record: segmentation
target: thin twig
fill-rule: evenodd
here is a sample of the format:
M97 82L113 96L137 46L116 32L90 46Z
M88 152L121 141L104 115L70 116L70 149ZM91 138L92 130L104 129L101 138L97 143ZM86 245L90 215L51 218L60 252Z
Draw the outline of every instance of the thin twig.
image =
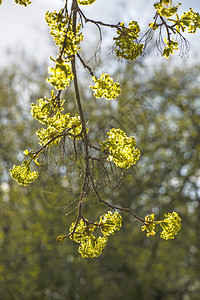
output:
M78 52L77 55L77 56L81 62L84 67L84 68L88 69L89 72L92 77L95 76L91 68L87 65L86 64Z
M142 222L143 223L145 223L145 220L144 220L139 217L129 208L124 208L113 205L109 203L101 198L95 185L94 181L92 177L90 177L92 183L93 189L99 201L99 202L104 204L108 207L115 211L116 210L117 210L127 213L131 215L136 219Z

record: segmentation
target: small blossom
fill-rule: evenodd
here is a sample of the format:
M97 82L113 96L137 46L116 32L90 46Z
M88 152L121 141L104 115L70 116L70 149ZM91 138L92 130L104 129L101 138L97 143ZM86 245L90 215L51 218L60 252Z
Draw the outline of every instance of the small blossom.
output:
M140 228L142 229L140 230L145 231L146 229L147 233L148 238L150 235L155 235L156 233L154 229L155 229L154 216L154 214L152 214L145 217L145 225Z

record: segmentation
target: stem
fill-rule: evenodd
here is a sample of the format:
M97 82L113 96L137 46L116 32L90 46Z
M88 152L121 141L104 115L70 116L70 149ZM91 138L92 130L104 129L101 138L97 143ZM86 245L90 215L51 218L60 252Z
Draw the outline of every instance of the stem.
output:
M86 128L84 116L81 102L79 90L77 77L76 70L75 61L75 57L74 57L71 62L72 66L72 70L74 77L74 83L75 95L79 112L82 125L83 138L84 148L87 157L88 153L88 140Z
M81 218L85 220L82 215L82 209L83 201L86 196L90 183L99 203L102 203L113 210L117 210L131 214L134 218L144 223L146 222L135 214L133 212L130 208L122 208L111 204L101 198L95 184L94 179L91 173L90 166L90 162L89 147L91 147L91 144L88 138L86 127L81 100L80 96L77 76L75 55L74 55L71 62L72 66L72 70L74 77L74 85L75 95L79 112L82 125L82 138L85 154L84 158L85 160L85 167L84 178L82 186L80 200L78 206L78 212L76 222L73 231L71 235L72 239L74 234L78 223ZM72 5L72 29L75 36L76 32L77 12L80 12L77 4L77 0L73 0ZM89 71L92 71L85 64L82 59L80 55L76 54L82 63L84 67L88 68ZM92 147L100 152L100 149L93 146ZM90 19L86 21L91 21Z
M84 147L85 155L85 169L84 178L81 191L81 198L79 202L78 209L78 213L76 223L73 230L72 237L76 229L76 227L79 221L82 216L82 211L81 213L83 201L87 191L89 184L89 176L90 172L89 161L89 153L88 149L89 143L86 127L83 111L80 95L77 76L76 67L75 54L71 62L72 66L72 70L74 77L74 85L75 95L79 112L82 126L82 134L83 132L82 138ZM72 7L72 29L74 33L75 36L76 34L76 30L77 12L78 8L76 0L73 0Z
M85 64L84 60L82 58L78 52L77 55L77 56L83 65L85 69L86 67L88 69L91 76L94 76L94 74L92 70L89 66Z
M75 94L79 112L82 125L83 139L84 147L86 158L87 162L88 160L89 155L88 152L88 138L86 128L83 111L81 102L78 84L77 75L76 69L75 56L74 56L71 62L72 66L72 70L74 77L74 84ZM75 35L76 33L76 29L77 11L77 1L75 0L73 0L73 13L72 17L73 25L73 31Z
M108 27L119 29L121 29L120 21L118 24L111 24L105 23L101 21L97 21L87 18L78 6L77 10L84 19L85 21L85 23L90 22L96 25L98 25Z
M167 38L170 45L171 41L169 27L162 16L160 16L160 18L164 25L166 29L167 34Z

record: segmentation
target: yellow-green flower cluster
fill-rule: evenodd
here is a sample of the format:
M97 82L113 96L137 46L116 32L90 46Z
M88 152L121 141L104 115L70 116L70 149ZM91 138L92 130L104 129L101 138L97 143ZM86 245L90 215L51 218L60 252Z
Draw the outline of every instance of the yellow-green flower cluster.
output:
M179 230L180 230L182 225L181 224L181 219L179 216L176 212L171 212L173 213L164 214L165 218L164 220L160 222L160 226L161 226L163 230L161 233L160 237L166 240L173 239L174 239L174 236L178 234Z
M77 0L78 4L83 5L89 5L96 1L97 0Z
M168 18L172 17L177 11L180 5L180 2L178 5L174 6L172 4L172 0L162 0L162 1L155 3L154 6L158 14L163 17Z
M117 129L113 128L107 133L108 137L108 138L105 143L101 142L100 143L102 147L101 151L108 150L109 152L108 160L113 161L115 164L121 168L125 168L127 169L131 166L135 164L138 160L140 156L140 151L136 146L135 138L131 136L129 138L121 129Z
M48 68L49 74L53 74L46 80L48 82L58 90L62 90L66 89L69 84L70 81L73 80L73 76L74 78L71 68L71 64L67 62L61 61L62 62L57 62L55 67L53 68Z
M186 28L188 32L189 33L196 33L198 27L199 29L200 27L200 17L199 13L194 12L192 8L190 8L188 12L183 13L179 20L177 16L176 24L176 28L179 32L180 29L184 32Z
M76 135L76 140L79 140L83 138L80 136L79 136L82 130L82 126L80 116L76 114L75 115L75 116L69 118L69 121L67 127L70 128L71 128L70 133L70 134L74 135L71 137L70 135L69 137L73 138L73 136L75 137ZM86 130L87 134L89 131L89 130L87 127Z
M77 52L81 49L79 45L83 39L83 35L80 31L81 27L81 22L77 25L75 34L73 31L72 21L71 17L63 13L63 9L59 12L47 12L45 17L47 23L50 28L50 33L53 37L56 45L59 46L60 56L55 62L56 62L55 68L49 68L48 70L51 76L46 80L57 89L62 90L66 89L70 82L74 77L71 69L71 65L69 62Z
M164 49L162 54L167 58L171 55L169 54L173 54L175 49L176 51L178 48L178 42L176 41L173 40L175 39L171 39L169 42L166 38L164 40L166 44L165 48Z
M197 28L200 28L200 17L199 13L194 12L192 8L190 8L188 12L184 12L182 16L180 17L178 16L177 11L181 3L180 2L177 6L173 6L171 0L162 0L162 1L155 3L154 6L156 8L157 12L161 17L165 17L167 20L165 21L173 22L173 28L175 25L175 27L177 31L178 32L182 31L183 32L187 29L188 33L195 33L197 30ZM158 23L154 22L149 24L149 27L153 28L155 30L159 27ZM171 17L175 16L174 17L174 18Z
M15 0L15 3L25 6L25 7L32 3L31 1L27 0ZM2 0L0 0L0 6L2 4Z
M51 98L49 99L46 97L39 99L36 104L31 104L31 111L33 118L37 119L36 120L42 124L48 125L52 122L52 118L55 114L64 110L63 106L65 101L66 100L57 99L55 95L53 89L51 92Z
M91 224L86 220L80 220L78 224L74 223L73 222L69 230L70 238L81 245L79 247L79 252L83 258L92 258L97 257L102 254L102 252L106 245L108 241L108 236L112 234L117 230L121 230L120 229L122 225L122 220L121 216L118 212L114 212L110 212L110 211L100 217L100 221L95 223ZM103 236L94 237L93 232L98 228L102 231ZM62 236L57 238L58 241L62 241L65 237L63 238Z
M70 128L69 132L69 136L70 138L81 139L80 132L81 134L82 127L80 119L80 116L76 114L74 117L70 117L69 113L64 115L58 112L57 114L52 117L50 121L50 125L47 126L47 128L42 128L40 129L36 132L39 142L40 145L43 146L52 140L52 142L47 146L58 145L62 137L62 133L66 132L64 131ZM88 128L87 131L88 133Z
M188 33L195 33L200 26L200 17L199 13L194 12L192 8L190 8L188 12L184 12L182 16L180 18L177 12L177 11L181 3L175 6L172 5L172 1L170 0L163 0L161 1L154 4L154 5L157 11L157 13L160 17L161 19L161 23L157 22L151 23L148 25L154 30L155 30L162 27L159 27L163 25L168 28L167 29L167 40L165 37L165 43L166 45L164 49L162 54L167 58L172 54L175 52L173 51L178 49L178 41L173 39L170 37L171 33L175 34L176 32L183 40L183 38L180 32L184 32L187 28ZM168 22L172 22L173 24L174 25L169 24L168 26ZM163 18L164 16L165 20Z
M103 73L99 79L95 79L97 78L94 76L92 78L95 83L95 85L90 87L94 92L94 96L97 98L105 98L108 100L112 100L119 96L121 92L120 84L116 82L114 82L113 78L108 74L107 73Z
M75 35L72 29L72 20L67 16L63 14L62 10L59 12L47 12L45 18L47 23L50 28L50 33L53 37L56 45L59 46L60 52L62 49L64 45L64 49L65 47L63 54L67 56L68 57L70 57L74 55L80 50L80 46L79 45L83 39L83 35L84 34L80 33L81 23L78 24L76 28L76 33Z
M27 6L32 3L31 1L27 0L15 0L16 3L22 5L26 7Z
M51 143L47 146L58 145L61 140L61 137L58 137L59 133L53 126L49 126L46 128L41 128L35 132L38 138L39 144L41 146L47 145L46 144L51 141Z
M122 225L122 218L120 214L116 212L114 213L113 213L110 211L108 211L108 212L100 217L100 220L99 225L101 229L101 231L104 235L108 236L112 234L114 234L115 231L119 231Z
M172 213L165 214L165 219L161 221L155 221L154 216L154 214L149 215L145 217L145 225L141 227L141 230L144 231L146 230L147 232L147 236L154 235L156 234L155 229L156 225L160 225L163 230L160 235L160 237L166 240L173 239L174 239L174 236L178 234L178 233L181 228L181 219L177 213L176 212L172 212Z
M16 180L19 185L27 186L28 185L34 181L38 178L38 172L34 171L31 171L30 166L30 164L31 160L25 160L22 164L21 166L16 166L14 165L12 169L9 170L10 172L11 177L15 180Z
M152 214L145 217L145 225L140 228L142 229L140 230L145 231L146 229L147 233L148 238L150 235L154 235L156 234L155 230L154 215L155 214Z
M117 29L117 33L118 35L115 39L114 37L116 47L115 51L117 56L129 60L133 60L137 58L138 56L142 54L143 49L144 45L136 42L139 36L140 31L140 27L136 21L131 21L128 25L127 29L122 22L120 25L120 29Z
M89 224L84 222L82 218L76 226L76 230L74 231L75 224L76 224L75 222L70 226L69 233L71 236L69 237L75 241L75 242L80 243L83 241L90 235L94 232L95 228L96 227L92 224ZM73 237L72 235L73 232Z
M89 235L85 240L85 241L80 244L78 252L80 253L83 258L92 258L97 257L102 254L103 249L104 249L107 244L108 240L107 236L100 236L97 238L93 235Z
M41 123L47 126L47 128L43 128L39 129L36 133L38 137L40 146L43 146L52 140L52 141L48 146L55 144L57 145L60 141L62 137L61 134L65 132L65 130L69 130L69 137L79 139L82 137L75 137L81 133L82 127L80 117L81 116L77 115L70 117L70 113L66 114L62 114L64 102L63 100L57 100L52 90L51 99L46 98L38 100L36 104L32 104L31 112L33 117Z

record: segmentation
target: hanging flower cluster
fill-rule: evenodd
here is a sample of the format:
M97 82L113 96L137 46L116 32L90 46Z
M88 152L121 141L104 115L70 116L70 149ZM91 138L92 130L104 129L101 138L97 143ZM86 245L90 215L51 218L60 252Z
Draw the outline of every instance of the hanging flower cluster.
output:
M136 146L135 138L131 136L127 137L125 133L120 129L117 129L113 128L107 133L108 137L108 139L104 142L100 142L100 143L102 147L102 151L108 150L109 152L108 160L114 162L118 167L127 169L133 165L137 162L140 156L140 150Z
M97 0L77 0L78 4L83 5L89 5L96 1Z
M13 179L16 180L19 185L27 186L31 183L35 181L38 177L38 172L36 171L31 171L30 166L31 160L24 160L21 166L15 166L15 164L11 170L10 168L10 174Z
M142 54L143 49L144 45L140 43L137 42L138 36L139 38L140 28L137 22L135 21L131 21L128 25L127 29L122 22L118 30L117 28L117 32L118 36L114 38L115 42L115 51L117 56L128 60L134 60L139 56Z
M50 33L53 37L56 45L59 46L60 51L64 50L63 54L68 57L70 57L74 55L81 49L79 45L83 40L83 35L80 31L81 25L81 23L77 24L76 31L75 35L72 29L72 21L70 17L63 14L62 10L59 12L47 12L45 18L48 25L50 29Z
M95 85L90 87L94 92L94 96L97 98L105 98L108 100L112 100L119 96L121 92L120 84L116 82L114 82L113 78L108 74L107 73L103 73L99 79L95 79L97 78L93 76L92 78L95 83Z
M174 239L174 236L178 234L178 233L181 228L181 219L177 213L176 212L172 212L164 215L165 216L164 220L160 221L155 221L154 218L154 214L149 215L145 217L145 225L141 227L141 230L144 231L146 230L147 232L147 236L153 235L157 234L156 233L155 229L156 225L160 225L163 230L160 235L160 237L166 240L173 239Z
M113 235L115 231L119 231L122 225L122 216L117 212L113 212L109 211L100 217L100 221L91 224L86 220L81 219L78 224L74 223L73 222L69 230L69 235L72 240L79 244L79 252L83 258L92 258L97 257L102 254L103 250L107 244L108 240L108 236ZM97 237L93 235L94 231L99 229L103 235ZM59 236L56 241L62 241L68 236Z
M69 63L67 63L61 60L61 62L57 62L55 67L53 68L49 68L48 70L50 74L53 74L47 79L47 83L48 82L58 90L63 90L67 88L68 85L69 87L69 82L72 81L74 76L73 75L71 68L71 64Z

